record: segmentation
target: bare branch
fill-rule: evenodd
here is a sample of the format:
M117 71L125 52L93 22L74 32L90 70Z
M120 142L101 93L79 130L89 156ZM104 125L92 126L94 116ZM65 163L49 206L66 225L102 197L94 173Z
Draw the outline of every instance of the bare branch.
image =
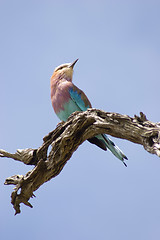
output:
M64 166L71 157L73 153L78 147L81 144L86 140L101 133L105 133L115 137L125 139L135 143L143 145L145 150L160 157L160 123L154 123L147 120L146 116L142 113L138 116L134 116L134 118L116 113L110 113L95 109L89 109L85 112L77 112L72 114L69 118L67 122L59 124L56 129L44 137L42 146L36 149L27 148L29 149L18 150L14 155L3 150L0 150L0 157L6 157L23 162L24 164L31 165L35 165L35 167L24 176L22 175L15 175L6 179L5 184L7 185L11 184L16 185L11 195L11 202L13 205L15 210L15 214L20 213L20 204L23 203L31 208L33 206L28 202L30 198L34 196L33 192L39 188L43 183L58 175L60 173ZM52 148L48 154L48 148L51 144ZM20 192L18 195L18 189Z
M12 154L13 153L8 153L8 152L2 149L0 149L0 157L4 157L11 158L15 160L20 161L28 165L31 165L36 164L36 150L34 150L30 148L28 149L17 149L16 153Z

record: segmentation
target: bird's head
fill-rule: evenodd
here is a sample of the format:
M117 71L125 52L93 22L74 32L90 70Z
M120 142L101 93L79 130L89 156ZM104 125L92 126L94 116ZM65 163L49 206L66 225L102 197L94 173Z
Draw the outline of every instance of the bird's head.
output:
M54 72L52 76L52 78L54 78L63 79L63 78L69 81L72 81L73 71L74 66L78 60L77 58L74 62L70 63L66 63L59 66L55 68Z

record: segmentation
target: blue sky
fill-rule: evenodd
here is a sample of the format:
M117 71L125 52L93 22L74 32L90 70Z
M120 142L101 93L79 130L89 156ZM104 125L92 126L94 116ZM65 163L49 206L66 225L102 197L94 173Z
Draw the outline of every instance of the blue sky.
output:
M0 105L1 110L0 127L0 148L13 152L18 148L39 147L42 143L42 137L55 128L58 120L52 109L50 98L50 78L55 67L63 63L72 61L79 57L79 62L75 65L74 83L85 92L95 108L133 116L142 110L152 122L160 122L159 106L160 70L160 1L117 1L88 1L56 1L52 0L40 1L0 0L0 29L1 33L0 42L0 80L1 84ZM83 143L73 155L59 176L44 185L35 192L36 198L31 200L33 210L21 205L22 214L15 216L10 201L10 194L13 186L3 186L4 179L15 174L24 174L33 167L8 159L0 159L0 190L1 196L0 215L0 239L23 238L25 240L31 237L36 239L53 238L57 240L70 239L115 240L160 239L160 190L159 186L160 178L160 159L146 152L143 147L124 140L114 139L115 143L122 149L129 159L127 168L109 152L102 151L87 142Z

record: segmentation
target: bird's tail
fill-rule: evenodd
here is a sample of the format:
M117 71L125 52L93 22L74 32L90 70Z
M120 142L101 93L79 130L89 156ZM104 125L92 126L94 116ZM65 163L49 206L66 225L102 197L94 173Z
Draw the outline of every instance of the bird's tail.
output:
M119 147L115 145L107 135L103 134L101 135L96 136L98 139L104 141L106 146L117 158L121 160L126 167L127 167L127 165L124 161L129 159L125 156L125 154L118 148Z

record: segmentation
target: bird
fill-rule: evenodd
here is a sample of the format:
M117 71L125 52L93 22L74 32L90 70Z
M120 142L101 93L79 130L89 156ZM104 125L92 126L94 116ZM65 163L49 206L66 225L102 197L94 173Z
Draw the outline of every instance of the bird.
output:
M56 114L60 120L66 122L68 118L73 112L78 111L85 111L89 108L93 108L89 100L84 92L75 85L74 85L72 81L73 77L73 69L78 60L77 58L76 60L71 63L67 63L59 65L60 66L56 67L50 80L51 96L51 100L53 108ZM100 148L106 151L108 149L120 160L121 160L126 167L128 167L124 160L128 160L128 159L122 151L113 142L106 134L100 134L88 139L89 142L96 145Z

